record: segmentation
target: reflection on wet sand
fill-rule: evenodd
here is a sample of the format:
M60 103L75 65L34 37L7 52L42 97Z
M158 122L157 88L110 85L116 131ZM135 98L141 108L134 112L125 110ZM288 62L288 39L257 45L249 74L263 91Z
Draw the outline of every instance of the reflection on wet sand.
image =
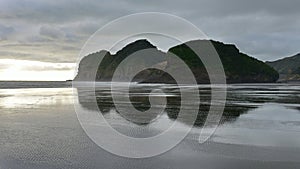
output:
M143 112L147 110L151 107L160 106L159 104L155 105L150 105L149 99L149 95L152 90L159 89L165 93L162 95L158 95L154 98L158 100L163 97L167 97L167 104L164 112L171 121L177 119L180 108L187 114L184 119L178 119L179 121L188 125L193 122L193 119L189 119L188 113L190 104L193 104L193 97L194 93L188 93L191 99L181 103L180 91L179 87L175 85L152 85L138 84L140 85L135 84L130 87L130 92L129 97L131 102L129 103L125 102L121 104L125 107L131 104L138 110ZM112 111L117 111L112 96L112 92L117 93L117 97L125 97L127 93L124 93L125 88L120 85L117 89L119 90L110 91L110 85L106 85L100 86L100 85L95 88L95 92L89 88L81 87L77 88L78 93L79 103L86 109L95 110L99 109L101 113L106 114ZM221 122L224 123L228 121L232 121L241 115L252 109L257 108L257 105L245 105L234 102L234 98L239 98L242 96L238 96L239 92L229 92L228 99L229 100L226 104ZM201 103L198 111L198 115L196 120L194 124L197 128L203 126L207 116L209 110L211 105L210 101L211 95L211 90L210 86L201 85L203 86L184 86L182 89L188 92L190 87L191 88L197 87L199 91ZM97 108L92 104L93 96L95 95L97 103ZM149 118L153 119L153 117L149 114ZM138 125L146 125L145 123L141 123ZM149 124L151 121L149 119ZM127 119L131 119L124 117Z
M73 104L74 100L72 96L73 90L70 88L24 88L22 89L0 89L0 107L5 108L28 108L26 107L34 108L46 106Z
M170 98L166 112L150 124L134 124L124 118L115 110L108 85L100 84L97 88L98 105L94 106L90 96L93 92L84 87L78 90L79 98L75 88L74 96L72 88L48 88L42 89L38 88L26 89L0 89L0 168L26 169L81 168L129 169L144 166L152 166L149 168L163 168L167 166L174 169L191 168L237 168L250 169L257 168L292 169L299 168L300 136L300 106L299 102L300 86L288 84L257 84L229 85L227 101L222 123L209 141L204 144L198 144L201 121L181 143L169 152L157 157L139 160L117 157L105 151L92 142L81 127L76 116L73 103L79 99L80 107L86 111L93 111L99 108L112 126L133 137L147 137L156 135L173 123L176 116L176 110L172 110L173 105L179 102L177 96L178 91L175 86L161 85L154 85L153 88L164 88ZM209 86L199 85L202 107L198 110L203 111L208 110L209 92ZM147 107L147 99L131 98L132 103L140 101L146 104L137 103L136 106ZM145 91L140 92L133 85L132 96L148 96ZM186 122L182 120L180 124L185 128Z

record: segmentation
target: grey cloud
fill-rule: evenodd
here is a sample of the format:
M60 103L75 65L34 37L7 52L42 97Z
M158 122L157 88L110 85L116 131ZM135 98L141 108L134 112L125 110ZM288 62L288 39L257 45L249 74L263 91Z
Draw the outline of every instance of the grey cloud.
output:
M3 40L7 40L8 36L14 33L15 31L15 29L13 27L9 26L1 25L0 23L0 41Z
M193 0L184 0L186 1L178 0L171 0L173 1L166 0L162 0L158 2L154 1L131 1L133 5L141 9L152 10L156 9L156 11L166 12L170 12L187 18L204 17L222 17L231 16L242 15L260 12L270 13L270 14L278 16L287 15L295 15L299 14L300 1L296 0L288 0L284 1L280 0L254 0L250 1L246 0Z
M98 21L91 22L91 21L89 22L83 22L83 23L81 22L76 25L76 27L73 27L73 29L75 28L76 31L81 33L85 35L90 35L100 28L102 25L103 27L103 23L101 22L96 22Z
M47 46L33 47L27 46L17 45L17 47L12 46L9 48L14 48L14 50L10 49L1 49L0 47L0 59L13 59L24 60L37 61L54 62L52 63L59 62L67 63L70 62L76 62L77 60L78 51L73 49L75 49L76 48L65 46Z
M69 71L74 69L75 67L75 65L73 64L49 64L47 65L41 66L35 65L27 66L23 68L24 70L31 71L46 71L44 70L49 71Z
M40 35L41 35L48 38L56 40L54 39L60 39L64 37L64 33L58 29L54 27L47 26L44 26L40 27L40 33L39 31Z
M78 0L71 0L73 1L65 0L56 1L48 0L41 1L37 0L30 0L24 1L12 0L0 2L4 13L2 16L3 19L11 19L35 23L61 23L83 20L87 18L104 18L109 17L114 14L114 16L119 15L125 12L130 8L125 1L111 0L98 1L96 0L84 0L86 1Z
M282 35L264 34L252 35L248 37L241 37L239 41L236 42L236 44L239 44L240 49L253 56L255 56L263 60L267 60L271 61L283 57L291 56L295 54L295 53L299 53L299 41L298 37L300 36L300 33L295 33L296 32L289 34L290 33L280 34Z
M93 0L72 0L74 1L62 0L58 1L48 0L41 1L37 0L18 1L16 0L8 0L0 2L0 28L6 31L14 28L4 25L18 23L18 29L22 31L25 27L29 30L18 33L28 35L20 36L18 40L21 44L32 44L40 47L39 48L27 46L26 50L22 47L11 48L8 52L16 54L12 56L4 55L0 58L7 57L24 58L32 60L59 61L65 62L74 61L80 49L89 36L106 23L121 16L137 12L155 11L174 14L185 18L193 23L205 32L210 38L236 44L242 51L260 59L267 60L273 60L299 52L300 36L300 12L299 8L300 4L300 0L288 0L284 1L280 0L225 0L171 0L152 1L146 0L135 1L131 0L105 0L101 1ZM1 39L5 38L13 43L17 42L6 36L8 32L0 34ZM28 56L32 50L38 50L38 52ZM15 34L16 30L12 30L11 34ZM2 54L6 49L0 50ZM22 50L17 52L13 50Z

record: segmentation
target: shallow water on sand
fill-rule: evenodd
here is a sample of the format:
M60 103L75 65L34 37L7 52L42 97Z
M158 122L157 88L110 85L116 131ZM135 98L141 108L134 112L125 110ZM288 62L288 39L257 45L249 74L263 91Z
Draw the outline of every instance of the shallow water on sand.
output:
M254 84L228 85L227 101L224 116L218 128L209 141L203 144L198 144L199 133L203 125L201 118L197 119L194 127L191 132L180 144L170 151L157 157L142 159L131 159L119 157L109 153L94 144L84 132L79 123L74 108L74 104L87 111L97 111L89 103L93 92L85 88L76 89L58 86L54 84L44 85L39 88L28 88L23 86L19 87L7 86L0 84L0 136L0 168L31 168L47 169L58 168L103 168L107 169L144 168L233 168L299 168L300 138L300 85L282 84ZM154 121L149 124L135 124L118 113L114 107L110 96L111 92L107 87L111 86L100 82L96 88L99 107L107 121L117 130L133 137L146 137L158 134L172 124L176 118L176 112L172 109L163 113ZM133 95L140 99L133 100L137 102L137 108L147 107L147 104L140 104L141 98L148 95L144 92L154 88L162 89L168 92L168 96L173 97L178 94L175 85L158 85L153 86L149 85L138 86L138 90L133 90ZM209 94L209 86L200 84L199 89L203 104L210 101L206 99ZM123 89L121 84L115 92L122 93ZM171 100L171 108L176 106L176 100ZM183 128L188 126L184 119L181 123ZM185 86L187 90L194 86Z

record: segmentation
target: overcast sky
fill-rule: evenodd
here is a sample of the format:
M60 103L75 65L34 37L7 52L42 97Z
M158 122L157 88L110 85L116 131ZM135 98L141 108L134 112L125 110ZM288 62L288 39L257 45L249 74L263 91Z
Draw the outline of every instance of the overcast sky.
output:
M110 21L118 18L122 16L139 12L161 12L173 14L184 18L191 22L201 29L209 38L229 43L234 43L241 51L261 60L275 60L284 57L293 55L300 52L300 9L300 0L192 0L162 0L158 1L144 0L134 0L130 1L122 0L61 0L57 1L49 0L0 0L0 80L63 80L70 79L74 76L75 63L81 48L87 39L99 28Z

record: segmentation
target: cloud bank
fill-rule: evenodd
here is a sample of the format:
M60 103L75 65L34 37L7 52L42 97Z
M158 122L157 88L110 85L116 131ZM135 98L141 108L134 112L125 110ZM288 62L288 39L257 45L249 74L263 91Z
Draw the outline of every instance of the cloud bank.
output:
M284 1L280 0L254 0L250 1L244 0L188 0L184 1L180 0L172 0L150 1L142 0L138 1L128 0L105 0L101 1L95 0L62 0L58 1L46 0L26 0L22 1L14 0L2 0L0 4L0 59L6 59L25 60L58 63L75 63L79 52L84 43L89 37L93 33L99 28L110 21L119 17L130 14L140 12L149 12L151 11L169 13L182 17L193 23L198 27L212 39L223 41L227 43L234 43L244 52L262 60L274 60L300 52L300 19L299 0L288 0ZM5 66L0 67L0 71L5 69Z

